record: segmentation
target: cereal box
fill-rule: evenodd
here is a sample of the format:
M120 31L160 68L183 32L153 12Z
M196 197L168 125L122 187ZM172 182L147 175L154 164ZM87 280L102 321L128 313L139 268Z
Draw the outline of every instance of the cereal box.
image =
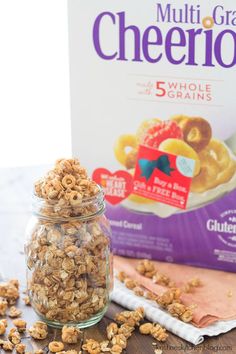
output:
M186 1L103 0L97 1L68 0L69 8L69 25L73 154L90 169L93 179L104 188L107 204L107 214L112 225L114 253L125 256L154 259L232 271L236 271L236 130L234 87L236 78L236 10L234 2L227 0L198 1L194 0Z

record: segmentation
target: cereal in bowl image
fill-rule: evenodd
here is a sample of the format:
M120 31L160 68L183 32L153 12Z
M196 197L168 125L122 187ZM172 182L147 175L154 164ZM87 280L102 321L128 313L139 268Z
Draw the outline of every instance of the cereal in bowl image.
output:
M176 115L165 121L158 118L143 121L137 129L135 134L128 134L122 135L116 140L114 148L114 155L123 168L133 175L137 160L138 151L141 144L163 152L185 157L194 160L195 165L191 183L190 192L186 211L200 207L209 203L236 188L236 158L228 145L224 142L214 137L214 133L210 124L205 118L199 117L192 117L184 115ZM156 202L150 199L131 194L123 203L124 206L132 210L144 212L150 212L162 217L167 217L180 211L172 206Z

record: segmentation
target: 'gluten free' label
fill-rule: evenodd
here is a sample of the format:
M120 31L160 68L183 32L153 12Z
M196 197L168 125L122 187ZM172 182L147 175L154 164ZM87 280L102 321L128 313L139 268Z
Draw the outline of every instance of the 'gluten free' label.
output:
M194 175L195 161L191 159L182 156L178 156L145 146L140 145L136 165L133 183L133 193L143 197L182 209L186 209L191 182L193 175Z

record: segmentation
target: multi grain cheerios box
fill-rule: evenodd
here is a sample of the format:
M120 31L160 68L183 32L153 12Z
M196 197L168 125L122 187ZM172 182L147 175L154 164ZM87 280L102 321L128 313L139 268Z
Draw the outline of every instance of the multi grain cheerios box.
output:
M133 257L154 259L232 271L236 271L236 103L235 97L236 65L236 8L234 2L227 0L197 1L193 0L187 1L102 0L98 1L69 0L69 21L73 152L90 171L94 179L105 189L107 204L107 213L113 229L113 247L116 254Z

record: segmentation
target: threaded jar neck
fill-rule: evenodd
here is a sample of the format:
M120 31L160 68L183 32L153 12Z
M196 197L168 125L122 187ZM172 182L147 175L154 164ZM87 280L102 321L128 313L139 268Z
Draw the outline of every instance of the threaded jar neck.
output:
M99 192L95 196L87 198L80 200L72 200L68 198L68 200L62 199L58 200L54 200L39 198L34 194L32 198L32 208L33 214L40 218L47 219L58 219L62 220L75 219L85 221L96 217L103 214L105 210L104 192L100 186L98 186Z

